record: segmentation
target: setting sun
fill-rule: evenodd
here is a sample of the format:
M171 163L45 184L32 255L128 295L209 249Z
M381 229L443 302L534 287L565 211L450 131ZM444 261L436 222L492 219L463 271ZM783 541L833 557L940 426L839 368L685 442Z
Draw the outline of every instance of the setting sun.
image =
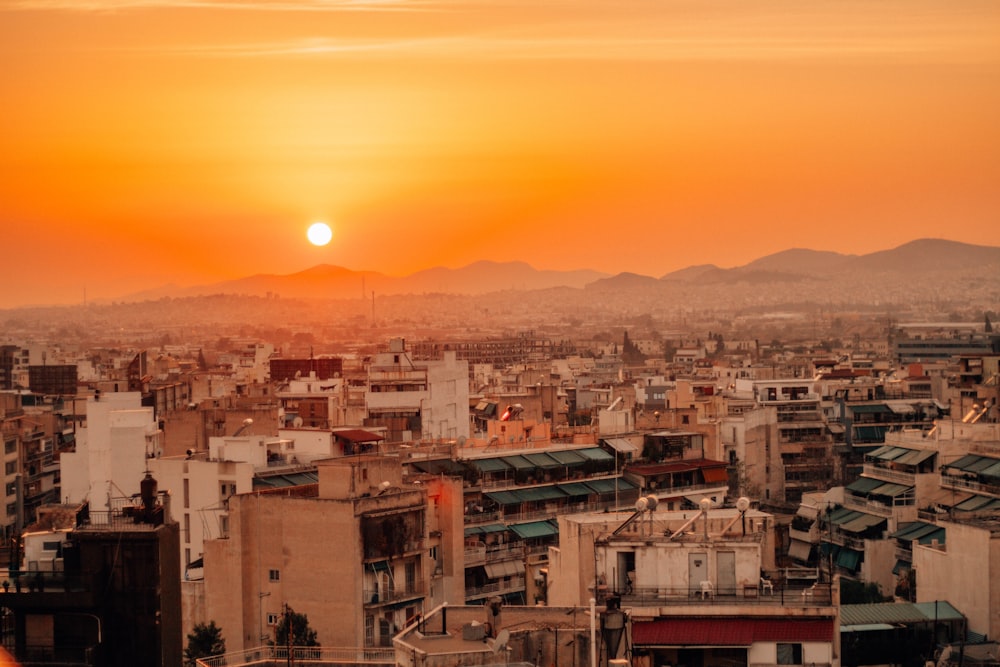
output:
M332 231L329 225L323 222L318 222L311 225L307 232L307 236L310 242L316 246L325 246L332 240Z

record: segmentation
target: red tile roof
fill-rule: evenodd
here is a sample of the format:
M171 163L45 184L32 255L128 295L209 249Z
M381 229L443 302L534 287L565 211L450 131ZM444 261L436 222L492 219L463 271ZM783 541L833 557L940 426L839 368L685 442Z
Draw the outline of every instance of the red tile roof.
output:
M632 628L633 643L637 646L749 646L756 642L833 642L834 619L758 619L736 618L671 618L647 622L634 622Z

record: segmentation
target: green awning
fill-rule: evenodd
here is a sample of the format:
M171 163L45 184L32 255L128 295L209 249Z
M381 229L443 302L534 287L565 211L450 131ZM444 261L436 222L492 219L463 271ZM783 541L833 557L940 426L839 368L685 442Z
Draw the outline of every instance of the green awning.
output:
M844 508L834 511L830 516L830 522L836 525L841 525L857 518L864 513Z
M579 454L592 461L610 461L614 459L614 456L610 453L598 447L594 447L575 451Z
M519 455L512 455L510 456L501 457L501 460L517 470L527 470L534 469L536 466L523 456Z
M576 451L572 450L558 450L556 451L549 451L547 454L563 465L578 465L587 460Z
M879 441L883 441L885 432L887 430L887 426L855 426L855 431L854 436L856 440Z
M928 534L921 536L918 540L919 544L930 544L936 541L940 544L946 544L946 528L938 528L937 530Z
M598 494L613 493L616 491L621 492L633 489L635 485L628 481L622 478L616 479L608 479L590 480L585 483L590 487Z
M389 571L389 565L388 561L381 560L379 561L372 562L368 564L368 565L372 571L377 572Z
M587 496L594 492L587 484L580 482L572 482L574 483L558 484L558 488L564 492L567 496L574 497Z
M840 529L844 531L855 533L861 533L887 520L883 518L873 515L863 513L859 516L854 518L847 522L840 524Z
M888 413L891 412L890 408L884 404L880 403L876 404L866 404L852 405L846 406L855 414L861 414L865 413L870 414Z
M523 455L525 459L532 463L535 467L543 469L549 469L563 466L562 464L546 453L541 452L539 453L531 453Z
M498 458L486 458L482 459L478 459L470 460L470 463L478 469L482 473L490 473L510 470L510 466Z
M1000 478L1000 461L997 462L984 469L980 471L980 475L990 477L996 477Z
M895 460L896 463L915 466L932 457L936 452L932 450L908 450L907 453Z
M485 493L484 496L500 505L513 505L522 503L522 498L513 492L509 491L497 491Z
M896 497L904 494L909 491L912 491L914 487L906 485L891 483L886 483L870 491L871 495L877 495L891 497Z
M876 488L886 483L884 481L868 477L861 477L844 488L848 491L859 494L865 494Z
M885 453L894 448L893 446L888 445L884 445L864 455L867 457L880 458L881 454Z
M565 494L555 486L539 486L541 487L524 488L513 491L525 501L542 501L566 498Z
M886 448L887 447L880 448L880 453L876 455L874 452L868 455L873 458L877 458L884 461L893 461L906 454L910 451L904 448L891 446Z
M973 464L979 461L982 457L970 454L962 457L950 463L944 463L943 467L965 470Z
M523 539L545 537L558 534L558 529L555 525L548 521L529 522L531 523L514 524L509 528Z
M910 541L939 530L937 525L919 521L914 521L905 525L890 535L889 537L904 541Z
M852 549L842 548L836 558L837 565L853 572L857 570L858 565L861 559L861 553L858 552Z

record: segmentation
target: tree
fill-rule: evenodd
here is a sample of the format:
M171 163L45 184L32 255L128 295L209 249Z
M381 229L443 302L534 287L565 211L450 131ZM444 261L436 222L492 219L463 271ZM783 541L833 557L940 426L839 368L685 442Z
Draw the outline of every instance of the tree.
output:
M309 626L307 615L296 612L290 607L286 606L285 611L276 628L275 637L275 645L280 646L321 646L316 638L317 632Z
M196 659L224 654L226 650L225 640L221 637L221 629L211 620L207 625L203 623L196 624L191 633L187 635L188 642L185 651L185 658L188 665L193 665Z

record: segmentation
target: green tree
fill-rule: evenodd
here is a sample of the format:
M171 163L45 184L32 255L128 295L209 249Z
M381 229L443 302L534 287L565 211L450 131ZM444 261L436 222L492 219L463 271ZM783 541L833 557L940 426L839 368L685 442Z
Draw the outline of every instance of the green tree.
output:
M306 614L295 612L291 607L286 606L285 611L276 628L275 637L275 644L279 646L320 646L316 631L310 627Z
M224 654L226 650L225 640L221 637L221 629L211 620L207 625L203 623L197 623L187 637L188 641L184 654L187 664L194 665L196 659Z

